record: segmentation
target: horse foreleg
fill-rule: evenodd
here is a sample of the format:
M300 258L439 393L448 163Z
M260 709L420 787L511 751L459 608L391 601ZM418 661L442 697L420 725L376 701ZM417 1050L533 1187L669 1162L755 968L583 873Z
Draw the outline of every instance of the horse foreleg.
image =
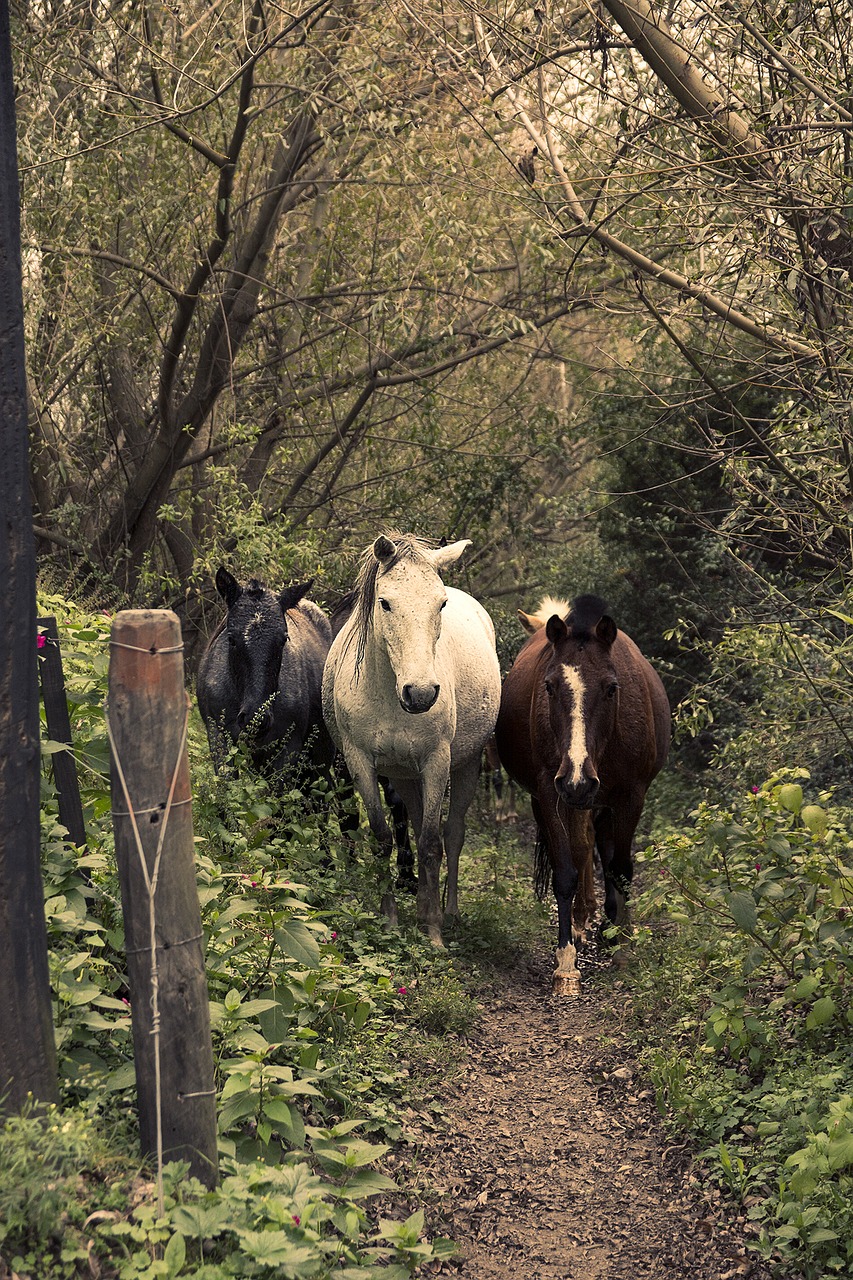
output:
M348 769L365 805L370 829L378 844L379 885L380 889L380 910L387 918L391 926L396 926L398 919L391 874L391 855L393 847L393 837L385 816L379 785L371 758L350 744L344 744L344 755Z
M572 858L578 875L578 882L573 905L573 926L576 940L580 945L588 941L590 924L595 914L596 902L594 875L594 858L595 836L591 812L574 810L569 827Z
M452 770L450 781L450 798L448 814L444 829L444 849L447 861L447 889L445 909L445 917L458 917L458 876L459 858L465 835L465 820L467 812L477 792L479 776L479 758L476 757Z
M564 817L549 806L536 804L535 809L542 830L553 872L553 888L557 904L558 920L558 937L555 968L552 980L553 994L573 996L581 993L581 979L577 964L577 949L572 927L573 904L579 881L578 871L572 856L571 835L573 811Z
M416 828L416 839L418 858L417 918L419 927L435 945L442 946L441 927L440 870L442 854L441 823L441 811L450 771L450 745L433 755L423 768L419 792L421 810Z
M414 872L414 854L409 834L409 815L406 804L396 788L386 777L380 777L379 781L382 788L386 804L390 810L393 827L394 839L397 852L397 884L399 888L414 893L418 884Z
M629 901L634 869L633 864L632 846L633 838L642 809L642 797L638 802L632 798L627 798L600 813L595 822L595 837L602 863L605 885L605 914L609 923L617 927L620 939L629 936L631 931Z

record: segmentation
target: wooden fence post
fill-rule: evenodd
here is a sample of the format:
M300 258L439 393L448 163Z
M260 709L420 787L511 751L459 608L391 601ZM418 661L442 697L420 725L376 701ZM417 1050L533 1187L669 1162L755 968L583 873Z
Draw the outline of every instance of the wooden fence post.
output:
M57 790L60 823L67 828L70 842L80 848L87 842L76 764L71 748L72 740L57 624L54 615L37 619L37 625L43 630L46 640L39 663L39 671L49 738L57 742L68 743L69 750L54 753L51 761Z
M122 897L130 992L141 1143L144 1152L190 1161L191 1173L212 1187L217 1179L216 1113L207 983L203 960L200 913L196 884L186 728L189 702L184 685L180 624L174 612L162 610L128 610L117 613L112 623L108 715L112 751L111 770L113 819Z

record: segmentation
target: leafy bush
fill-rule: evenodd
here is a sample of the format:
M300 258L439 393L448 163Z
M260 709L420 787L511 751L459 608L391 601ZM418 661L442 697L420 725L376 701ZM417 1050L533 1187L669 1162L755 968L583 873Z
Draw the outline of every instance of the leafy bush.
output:
M698 1137L718 1180L747 1205L762 1250L791 1259L806 1277L849 1273L853 1258L853 1065L846 1050L853 1018L853 848L849 815L831 805L827 792L806 804L803 770L777 775L729 808L706 802L693 813L693 831L662 840L644 855L646 887L637 909L651 920L637 934L641 964L634 977L636 1009L643 1028L643 1057L666 1105Z

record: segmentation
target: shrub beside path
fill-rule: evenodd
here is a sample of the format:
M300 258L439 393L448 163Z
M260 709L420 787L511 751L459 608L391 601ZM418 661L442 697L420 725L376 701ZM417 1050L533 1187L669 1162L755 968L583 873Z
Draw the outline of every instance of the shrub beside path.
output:
M447 1127L440 1135L425 1135L418 1159L423 1191L433 1206L426 1223L430 1233L452 1236L461 1252L453 1260L428 1266L422 1274L471 1280L768 1280L771 1270L748 1251L747 1224L736 1205L722 1203L714 1187L705 1186L683 1147L667 1136L660 1123L650 1085L641 1078L626 1036L603 1006L618 1001L618 987L604 990L592 973L579 1000L554 999L549 993L551 967L544 952L501 975L496 986L481 995L482 1017L470 1036L468 1056L448 1083L443 1098Z

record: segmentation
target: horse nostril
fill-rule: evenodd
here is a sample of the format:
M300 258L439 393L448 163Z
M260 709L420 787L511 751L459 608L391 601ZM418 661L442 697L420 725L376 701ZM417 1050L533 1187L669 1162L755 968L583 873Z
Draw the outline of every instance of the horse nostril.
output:
M430 709L437 699L440 691L440 686L436 684L427 686L419 687L408 684L403 686L400 697L401 704L406 711L415 714L422 713Z

